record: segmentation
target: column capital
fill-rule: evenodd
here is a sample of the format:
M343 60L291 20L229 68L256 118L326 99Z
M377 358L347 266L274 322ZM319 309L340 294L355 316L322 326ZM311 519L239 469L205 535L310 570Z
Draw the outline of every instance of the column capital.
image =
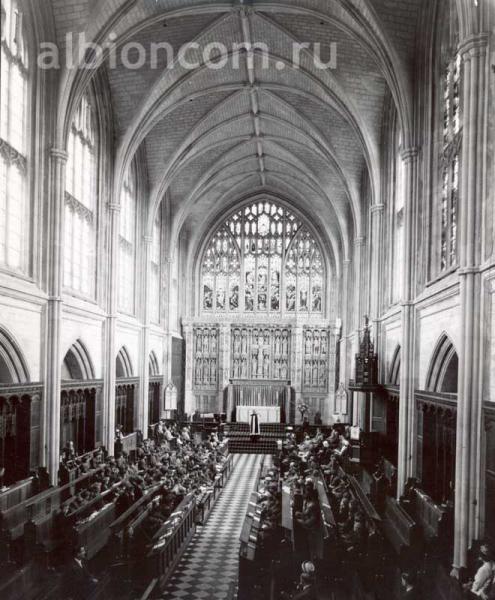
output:
M109 202L108 204L107 202L107 207L110 212L114 212L117 213L121 211L121 205L117 203L115 203Z
M478 34L469 35L458 43L458 51L464 61L468 60L473 57L483 55L485 54L488 45L489 35L486 31Z
M383 204L375 204L371 206L370 209L371 214L379 213L383 213L385 208L385 205Z
M58 148L52 147L50 150L50 157L61 162L66 163L68 160L68 155L67 151Z
M361 247L365 245L365 237L361 236L354 239L354 245L357 247Z
M412 147L402 149L400 153L401 158L404 163L408 163L412 162L417 159L419 151L418 147L414 146L410 146Z
M145 235L144 237L143 235L143 240L144 244L151 245L153 242L153 236Z

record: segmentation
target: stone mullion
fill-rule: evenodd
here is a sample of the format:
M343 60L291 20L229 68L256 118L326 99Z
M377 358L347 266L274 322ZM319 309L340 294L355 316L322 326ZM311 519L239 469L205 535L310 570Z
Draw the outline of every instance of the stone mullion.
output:
M188 323L183 325L183 333L186 350L185 365L185 407L184 409L186 414L191 415L195 412L196 404L193 389L193 375L195 359L194 352L193 325Z
M295 392L295 400L296 406L301 402L303 397L302 393L303 385L303 363L304 359L303 354L303 329L301 325L297 325L292 328L291 351L290 369L289 372L294 376L291 382L293 388ZM296 421L298 417L298 412L296 409Z
M224 413L224 389L228 388L230 377L231 347L230 325L223 325L219 327L219 352L218 375L218 413Z

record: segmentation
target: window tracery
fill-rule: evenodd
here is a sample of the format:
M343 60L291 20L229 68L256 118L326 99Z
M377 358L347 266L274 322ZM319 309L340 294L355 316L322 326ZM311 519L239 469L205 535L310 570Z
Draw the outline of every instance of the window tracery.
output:
M441 97L442 113L442 140L440 154L440 176L441 186L440 209L440 229L441 235L440 258L440 270L445 271L457 264L457 230L459 191L459 174L462 140L462 119L460 101L461 79L461 57L457 49L458 41L458 26L456 10L455 6L450 5L450 15L445 29L441 55L442 77L442 93Z
M208 312L287 313L303 312L321 314L323 310L325 266L320 248L307 226L287 208L270 201L260 201L246 206L229 217L212 236L205 250L201 266L201 305L203 311Z
M153 323L158 324L160 321L160 291L161 269L161 237L162 233L161 222L161 216L159 216L154 220L152 245L151 254L151 272L150 276L151 280L151 319Z
M90 297L94 292L97 194L96 190L97 170L97 133L95 114L89 95L84 95L74 117L69 135L68 148L68 158L66 174L65 211L64 276L64 286L74 291Z
M120 222L119 245L119 308L124 312L130 314L134 314L135 284L136 235L136 187L134 174L131 167L124 181L121 197L121 209Z
M1 90L0 129L0 263L10 269L25 272L28 267L29 220L28 185L28 137L27 133L28 109L28 85L29 69L23 21L23 14L15 0L2 0L2 31L0 49Z

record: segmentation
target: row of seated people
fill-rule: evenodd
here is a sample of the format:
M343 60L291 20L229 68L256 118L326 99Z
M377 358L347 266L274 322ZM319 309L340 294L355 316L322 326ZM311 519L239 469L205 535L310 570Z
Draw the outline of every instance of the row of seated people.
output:
M153 468L154 477L151 488L159 484L159 493L153 496L144 518L136 531L130 530L128 542L120 549L115 548L111 549L116 556L122 549L125 553L119 557L123 560L130 560L129 565L124 570L132 576L131 565L138 557L141 561L150 551L156 543L156 534L160 532L166 522L177 516L177 508L185 497L189 498L192 494L199 498L205 489L212 488L215 480L226 460L224 452L214 441L210 440L198 445L188 442L183 444L180 449L162 454L160 463L152 459L158 457L158 451L150 452L151 459L155 464ZM83 596L74 595L74 577L80 577L84 572L86 580L82 588L86 590L87 597L91 596L87 590L98 585L98 581L87 567L87 563L84 559L85 549L78 548L74 559L68 568L64 588L69 597L82 600ZM134 509L133 508L146 491L142 492L144 481L138 481L128 471L124 484L124 491L116 500L117 518ZM138 516L134 510L134 519ZM79 563L82 569L76 568ZM151 448L154 444L148 444ZM167 447L166 443L162 448Z
M29 533L25 544L29 551L24 559L29 560L33 555L33 543L43 545L43 551L48 548L51 555L49 564L60 566L77 540L76 528L92 521L96 524L104 514L111 515L112 523L143 498L145 505L160 491L159 501L154 500L153 510L149 512L144 528L149 534L167 519L186 495L192 492L198 497L209 487L213 487L215 479L226 461L225 450L214 436L200 444L192 442L189 430L175 427L167 427L175 440L181 439L173 451L168 440L142 442L131 456L124 453L109 458L103 451L95 451L92 456L79 460L68 453L63 455L62 464L69 470L75 468L79 476L74 485L68 484L60 488L51 488L41 493L39 503L36 495L27 500L27 525ZM37 510L32 517L29 508L38 504L43 508L39 518L43 521L51 520L50 528L38 526ZM50 537L50 544L45 544L45 531ZM35 536L29 535L36 527L39 532ZM63 496L58 490L66 490Z
M298 447L290 437L282 453L282 469L285 475L285 481L291 483L298 496L303 495L302 509L296 514L296 519L307 532L310 551L309 557L317 564L318 554L314 547L315 541L321 541L321 536L316 535L321 523L321 514L314 482L322 475L325 481L329 501L335 521L338 544L346 551L346 557L361 559L369 550L370 541L383 529L386 535L389 512L389 505L401 511L403 506L416 516L409 506L417 499L416 482L409 482L400 504L393 499L383 500L389 492L391 479L385 476L385 470L381 460L373 474L375 488L373 497L377 511L378 529L368 517L371 504L363 495L356 494L356 480L342 469L347 446L335 433L327 437L318 432L312 439L308 435ZM465 597L495 598L495 553L490 545L485 542L481 546L464 587ZM400 581L401 598L421 598L425 586L431 586L431 581L425 582L423 568L418 572L413 563L403 565ZM406 511L403 516L415 525ZM455 597L460 597L460 593L455 592Z
M348 449L348 440L334 430L327 438L319 432L313 439L307 435L302 443L298 445L290 437L283 450L282 464L285 470L285 482L293 486L294 503L296 507L296 518L299 523L308 533L308 539L312 560L316 562L321 554L321 512L318 492L316 488L316 481L323 476L327 486L329 500L336 527L335 534L348 553L359 553L365 550L368 536L373 533L368 526L365 512L359 500L353 493L350 482L340 466Z
M124 453L115 457L109 457L99 462L91 486L79 492L62 504L58 515L59 529L61 533L86 520L90 520L106 503L115 502L117 517L124 513L149 490L155 486L160 485L173 497L173 507L177 505L187 493L194 492L199 494L202 487L210 485L217 473L218 466L224 458L216 450L218 443L209 441L200 445L193 445L188 431L185 427L180 435L181 441L176 450L171 451L168 440L164 439L161 443L145 440L137 449L135 458ZM91 506L92 510L91 514L85 514L84 507L92 504L95 499L100 500Z
M313 568L323 573L318 586L306 575L302 577L293 593L293 598L313 598L317 587L324 588L326 594L334 586L341 585L342 573L351 569L357 571L365 569L374 576L379 573L381 556L381 534L376 525L375 514L370 504L356 492L350 478L343 469L349 449L348 431L343 434L334 429L328 434L318 433L312 437L307 434L299 445L291 435L284 445L279 457L285 485L292 487L295 533L299 530L302 541L298 557ZM410 581L404 585L408 592L407 598L413 598Z

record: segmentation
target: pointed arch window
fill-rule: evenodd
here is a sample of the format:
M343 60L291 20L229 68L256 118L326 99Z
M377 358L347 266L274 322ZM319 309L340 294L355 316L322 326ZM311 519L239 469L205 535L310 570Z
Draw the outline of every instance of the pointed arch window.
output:
M23 19L23 15L16 0L2 0L1 15L2 25L0 59L1 82L0 131L0 264L12 270L27 272L29 264L29 220L28 183L28 131L27 124L29 112L28 89L29 68Z
M457 12L453 2L448 2L448 18L444 26L443 37L441 45L441 92L440 96L441 110L441 144L439 161L440 197L440 272L446 271L457 265L457 235L459 192L459 180L462 140L462 119L460 99L461 89L461 57L458 51L458 44L459 40Z
M396 145L395 184L394 188L393 211L393 220L392 224L393 232L393 252L392 259L393 263L392 276L392 303L397 303L400 299L403 280L404 254L404 247L405 191L404 178L405 176L404 163L401 152L403 144L400 132L396 137L397 138Z
M121 199L120 229L119 236L119 292L118 296L119 308L122 312L129 314L134 314L135 306L135 274L136 252L136 222L137 218L136 201L136 185L135 176L132 168L130 168L124 182L122 190Z
M159 211L158 215L154 222L153 231L153 236L151 252L150 278L151 296L150 313L152 323L159 324L160 320L160 291L161 269L161 242L162 232L161 211Z
M273 202L261 201L246 206L229 217L215 232L206 246L201 265L201 294L202 310L206 312L287 313L304 312L322 314L325 294L325 269L320 247L307 226L299 218L286 208Z
M68 160L66 174L65 213L64 225L65 229L64 248L64 287L91 298L94 294L95 282L95 269L97 210L97 178L98 140L95 110L89 94L85 94L82 99L74 117L69 134L68 147Z

